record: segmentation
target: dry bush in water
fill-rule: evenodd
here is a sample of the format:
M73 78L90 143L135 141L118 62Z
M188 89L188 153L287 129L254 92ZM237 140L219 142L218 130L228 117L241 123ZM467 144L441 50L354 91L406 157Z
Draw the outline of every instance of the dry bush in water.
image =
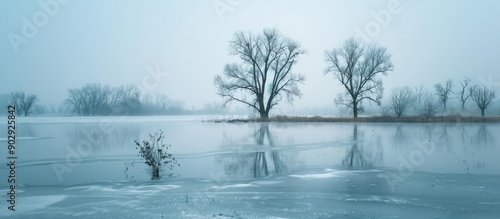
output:
M151 168L151 173L152 179L157 179L161 178L160 173L165 170L169 170L171 172L166 176L171 177L173 176L173 168L176 166L180 166L177 161L172 154L168 153L168 149L172 146L170 145L163 144L163 140L164 138L162 129L157 132L152 133L154 134L149 134L151 140L143 140L142 144L136 141L134 141L136 145L136 149L139 149L139 156L145 159L145 163Z

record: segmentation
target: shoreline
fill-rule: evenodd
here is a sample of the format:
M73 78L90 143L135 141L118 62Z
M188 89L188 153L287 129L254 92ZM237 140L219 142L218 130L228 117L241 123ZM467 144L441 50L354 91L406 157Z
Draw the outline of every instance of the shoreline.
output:
M386 116L360 117L356 118L348 117L330 117L314 116L310 117L302 116L274 116L276 117L264 118L236 119L226 119L206 120L203 122L226 123L247 123L270 122L283 122L296 123L307 122L330 123L354 122L365 123L500 123L500 117L498 116L493 117L471 116L445 116L423 117L419 116L399 117L401 118Z

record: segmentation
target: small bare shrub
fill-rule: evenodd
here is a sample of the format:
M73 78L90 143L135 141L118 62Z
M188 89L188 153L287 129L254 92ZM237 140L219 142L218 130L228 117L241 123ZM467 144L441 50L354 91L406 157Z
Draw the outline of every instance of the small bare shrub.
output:
M163 144L163 140L164 138L162 129L159 131L149 135L151 139L148 141L143 139L142 144L136 141L134 141L136 145L136 149L139 149L139 156L145 159L145 163L151 168L151 173L152 179L160 179L160 173L166 169L171 172L166 176L172 177L173 173L173 168L176 166L180 166L177 161L172 154L168 153L168 149L172 146L170 145Z

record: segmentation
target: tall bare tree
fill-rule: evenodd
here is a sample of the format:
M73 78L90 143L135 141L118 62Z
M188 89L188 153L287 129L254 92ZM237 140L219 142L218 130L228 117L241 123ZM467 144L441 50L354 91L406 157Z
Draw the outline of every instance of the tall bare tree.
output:
M354 118L358 118L358 113L363 111L362 102L366 100L379 104L383 94L383 85L379 75L385 75L393 70L393 65L391 61L391 57L386 48L375 44L365 44L352 38L348 39L338 48L325 52L326 60L328 66L324 73L333 73L335 77L340 83L346 91L338 96L335 100L336 105L342 105L352 109Z
M476 89L475 89L471 97L472 101L476 104L481 111L481 115L485 117L485 111L487 108L492 102L492 101L496 96L494 89L490 89L485 86L483 86Z
M412 89L407 86L406 87L400 88L396 88L393 90L389 99L390 105L393 111L397 118L398 118L404 115L415 102L416 100L416 95L414 94Z
M217 75L214 79L214 83L218 90L218 95L223 97L225 105L232 102L238 102L248 106L259 112L261 118L268 118L270 110L280 102L284 95L291 104L295 97L300 97L301 95L298 84L305 82L305 77L300 74L295 74L292 72L293 66L297 63L299 56L305 53L300 44L293 40L284 36L275 29L265 29L262 33L257 35L250 33L239 32L235 33L234 38L230 43L229 54L240 58L242 62L229 64L225 66L223 75Z
M17 92L12 92L10 95L10 99L13 104L18 108L17 110L17 114L20 115L24 114L24 116L28 116L32 111L33 106L39 101L38 97L37 96L32 94L28 96L25 92L19 91Z
M447 103L450 98L451 93L452 95L453 81L450 79L446 81L444 85L439 83L434 85L435 90L436 94L438 97L439 101L443 104L445 112L447 109Z
M477 87L477 85L475 85L469 86L472 81L469 77L465 77L460 81L459 82L461 86L457 93L456 91L457 98L461 103L461 110L463 111L467 102Z

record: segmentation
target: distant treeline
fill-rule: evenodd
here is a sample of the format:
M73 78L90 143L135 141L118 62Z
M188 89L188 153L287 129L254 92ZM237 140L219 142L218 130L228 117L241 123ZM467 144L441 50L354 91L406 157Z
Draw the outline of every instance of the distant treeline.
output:
M494 89L480 84L476 84L468 77L464 77L456 86L452 79L447 80L444 84L438 83L433 86L433 90L427 89L423 86L412 88L406 86L393 89L387 102L382 105L381 112L382 116L393 116L398 117L418 115L428 118L432 117L438 114L445 115L453 115L466 113L471 109L467 106L471 105L478 110L482 116L486 116L486 110L491 107L496 96ZM453 100L456 100L458 108L453 108Z
M227 113L226 109L220 104L216 103L207 103L200 109L187 109L182 101L170 99L167 95L158 93L152 94L141 92L138 86L132 84L115 87L98 83L89 83L80 88L72 89L68 89L68 96L61 105L57 107L53 106L46 106L39 104L38 96L34 94L27 94L21 91L0 95L0 104L4 106L11 104L17 105L17 114L23 116L47 114L68 114L82 116L109 116L158 115L204 114L220 114Z

